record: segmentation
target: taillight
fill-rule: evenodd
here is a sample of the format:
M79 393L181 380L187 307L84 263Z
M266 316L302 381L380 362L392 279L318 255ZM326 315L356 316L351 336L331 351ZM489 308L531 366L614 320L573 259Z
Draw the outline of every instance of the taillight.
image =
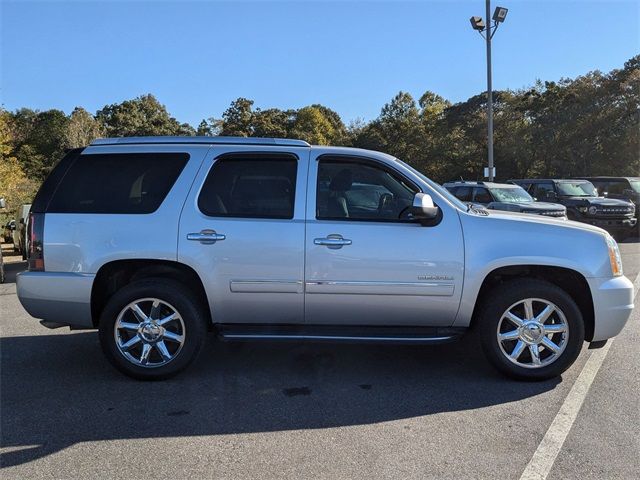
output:
M28 251L28 269L31 271L45 271L43 244L44 225L45 213L30 213L27 227Z

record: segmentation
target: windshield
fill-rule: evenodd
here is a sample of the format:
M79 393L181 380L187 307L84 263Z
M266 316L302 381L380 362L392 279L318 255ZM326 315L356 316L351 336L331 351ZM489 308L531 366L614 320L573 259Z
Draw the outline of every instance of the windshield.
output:
M631 186L631 187L635 192L640 193L640 179L630 179L629 182Z
M491 191L495 199L500 202L511 203L530 203L534 201L532 197L521 187L507 187L503 188L491 188Z
M595 188L592 183L588 182L561 182L557 184L558 191L562 195L569 196L592 197L597 197L597 192Z

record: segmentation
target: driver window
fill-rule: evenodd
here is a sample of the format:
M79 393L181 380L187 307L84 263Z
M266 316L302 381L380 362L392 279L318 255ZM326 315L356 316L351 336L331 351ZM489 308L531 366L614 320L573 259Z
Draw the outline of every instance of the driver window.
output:
M408 221L408 213L415 194L418 190L389 170L356 160L334 159L321 159L319 163L317 184L316 207L316 219L349 220L380 221Z

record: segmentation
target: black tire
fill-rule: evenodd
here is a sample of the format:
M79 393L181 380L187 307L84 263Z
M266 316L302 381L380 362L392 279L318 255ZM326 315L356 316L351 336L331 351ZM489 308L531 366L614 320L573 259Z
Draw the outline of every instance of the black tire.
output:
M520 380L545 380L559 376L574 363L580 352L584 341L585 331L583 318L580 310L569 294L557 286L545 281L533 279L515 279L497 286L491 290L485 298L475 321L475 328L480 339L483 350L490 363L498 370L507 376ZM568 325L568 335L564 349L553 362L547 365L531 368L522 367L509 360L503 351L497 337L499 323L503 315L510 307L518 302L528 298L536 298L551 302L561 310Z
M121 372L133 378L143 380L162 380L175 375L184 369L195 360L202 347L206 337L206 319L201 304L193 293L179 283L170 279L159 278L136 281L127 285L116 292L108 301L101 315L99 325L99 337L104 354L113 366ZM128 360L117 346L114 332L118 315L126 306L135 301L143 298L156 298L171 305L181 316L184 327L184 342L174 358L164 365L152 367L137 365Z

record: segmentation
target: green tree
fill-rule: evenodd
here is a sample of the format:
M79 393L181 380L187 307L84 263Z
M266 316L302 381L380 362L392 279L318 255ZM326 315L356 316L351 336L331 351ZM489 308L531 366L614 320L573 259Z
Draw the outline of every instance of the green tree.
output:
M15 147L14 141L16 129L11 115L3 109L0 108L0 198L4 198L6 202L6 208L0 211L0 216L3 224L10 218L14 217L20 205L31 202L38 186L37 182L27 177L15 156L11 155Z
M252 129L253 113L252 108L254 101L241 97L232 102L229 108L222 114L222 126L220 134L226 136L236 136L247 137L252 136L253 131Z
M94 140L105 135L105 129L103 125L95 119L95 117L81 107L76 107L70 116L65 137L65 145L69 148L76 148L88 145Z
M16 124L21 133L17 133L14 149L17 160L27 176L38 181L42 181L57 162L64 154L66 147L66 135L69 119L61 110L48 110L41 112L37 112L33 115L29 113L23 116L21 111L17 119Z
M108 105L97 112L96 117L105 127L108 136L113 137L140 136L185 135L195 135L195 130L186 123L179 123L175 118L170 116L165 107L151 93L117 104Z
M296 112L293 110L282 110L274 108L263 110L257 109L253 114L251 122L251 136L262 137L287 138L293 136L292 130L293 130L296 117Z
M337 134L331 120L324 115L322 110L314 106L301 108L297 111L295 120L292 131L292 136L306 141L312 144L319 145L328 145L332 143L331 141Z

